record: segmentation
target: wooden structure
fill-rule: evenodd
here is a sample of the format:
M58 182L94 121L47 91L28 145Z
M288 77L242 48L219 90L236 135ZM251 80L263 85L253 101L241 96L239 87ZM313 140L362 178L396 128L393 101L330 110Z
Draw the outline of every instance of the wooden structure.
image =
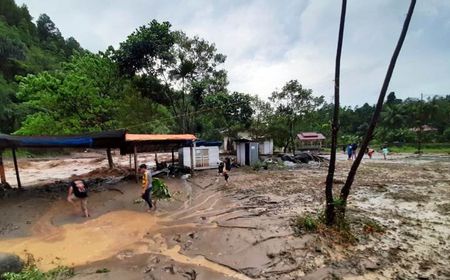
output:
M320 133L314 132L302 132L297 135L297 136L300 142L299 149L303 151L308 150L319 150L322 148L324 140L326 139L324 135Z
M120 149L121 155L130 154L130 168L131 166L131 154L134 154L134 168L137 179L138 159L137 154L141 152L172 152L172 163L174 160L174 152L180 148L185 147L190 147L191 157L194 157L193 152L193 142L197 139L193 134L129 134L123 129L118 131L112 131L79 135L61 136L15 136L0 134L0 179L1 184L8 184L6 179L2 155L7 148L12 150L13 159L18 187L21 188L20 176L16 153L17 149L31 148L36 149L61 148L82 148L105 149L107 156L110 168L113 168L111 149ZM192 171L195 167L191 166Z
M125 143L121 149L121 154L134 154L134 168L135 172L136 180L138 180L138 153L147 152L172 152L172 164L174 161L174 151L180 148L185 147L189 147L191 159L194 157L194 142L197 138L191 134L128 134L128 132L125 136ZM192 172L194 170L194 166L192 161L190 168Z
M106 149L110 167L111 169L113 165L111 153L111 148L124 148L125 138L125 130L121 130L117 131L111 131L78 135L56 136L16 136L0 134L0 174L1 184L7 184L2 156L4 150L8 149L12 150L13 159L18 187L21 188L20 176L16 153L17 149L31 148L38 149L61 148L85 148Z

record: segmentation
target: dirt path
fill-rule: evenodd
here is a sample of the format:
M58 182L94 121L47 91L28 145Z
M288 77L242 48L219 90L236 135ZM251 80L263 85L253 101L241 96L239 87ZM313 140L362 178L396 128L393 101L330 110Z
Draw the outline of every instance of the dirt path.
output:
M388 161L376 160L364 162L350 198L349 216L357 225L373 219L385 229L385 233L373 233L355 230L356 245L342 245L321 234L306 234L294 236L289 220L301 212L315 215L323 209L323 191L326 168L304 168L296 170L268 171L255 172L248 169L232 170L230 186L225 186L222 178L215 177L214 171L200 172L187 182L176 179L165 179L175 197L172 201L160 203L158 212L147 214L142 203L134 203L139 189L134 183L124 182L114 186L118 191L92 192L89 204L93 210L93 218L86 220L64 202L64 194L35 193L1 200L0 209L5 215L0 222L0 251L15 252L23 255L25 249L39 260L39 267L46 269L62 264L76 267L76 279L394 279L444 279L449 278L450 232L450 162L448 157L418 159L407 157L399 157ZM351 162L338 161L337 183L344 179ZM104 267L108 273L94 273Z

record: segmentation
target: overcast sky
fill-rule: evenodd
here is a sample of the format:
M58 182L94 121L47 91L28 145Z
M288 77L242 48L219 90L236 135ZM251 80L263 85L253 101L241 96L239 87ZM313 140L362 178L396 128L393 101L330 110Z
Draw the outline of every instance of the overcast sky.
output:
M228 56L224 68L229 72L230 90L256 94L265 98L273 91L280 88L290 79L297 79L304 87L313 89L316 95L325 95L327 101L331 101L333 94L334 65L341 1L335 0L247 0L192 0L188 1L114 0L17 0L18 4L25 3L35 19L42 13L47 13L55 23L65 37L73 36L86 48L94 52L106 49L110 44L115 47L139 26L143 25L154 19L171 22L174 29L184 31L189 35L196 35L215 43L219 51ZM409 4L409 0L376 0L372 1L348 0L341 70L341 102L346 105L360 105L366 102L375 103L391 56L398 38ZM450 94L450 0L427 0L417 2L415 12L389 88L400 98L439 94Z

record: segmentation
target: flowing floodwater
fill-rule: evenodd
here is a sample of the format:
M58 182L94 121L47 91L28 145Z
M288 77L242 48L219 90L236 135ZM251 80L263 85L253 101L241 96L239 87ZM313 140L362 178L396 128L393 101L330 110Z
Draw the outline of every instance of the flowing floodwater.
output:
M203 255L187 256L180 253L180 245L169 246L160 231L171 232L180 229L192 229L201 227L202 229L217 228L217 224L213 223L200 224L192 222L191 218L217 211L214 207L219 199L216 194L204 194L196 198L201 201L193 206L186 207L186 205L180 209L164 215L159 215L129 210L115 210L91 219L87 219L79 223L68 223L61 225L55 225L58 216L65 215L64 210L68 206L62 201L57 201L31 226L31 235L26 237L6 239L0 239L0 251L14 253L25 259L30 253L37 262L36 264L40 269L49 270L59 265L80 266L114 257L120 258L120 253L125 251L130 252L134 255L145 254L153 254L167 257L179 263L205 268L231 278L247 280L250 278L224 265L208 260Z

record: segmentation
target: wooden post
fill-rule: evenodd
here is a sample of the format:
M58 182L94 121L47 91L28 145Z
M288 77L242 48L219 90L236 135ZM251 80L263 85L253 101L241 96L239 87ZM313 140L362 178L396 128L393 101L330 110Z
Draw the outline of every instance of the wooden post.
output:
M6 180L5 171L3 163L3 157L2 159L3 150L0 150L0 182L1 184L5 184L7 183Z
M194 172L195 163L194 152L194 143L191 143L190 148L191 165L191 174L195 173Z
M174 157L174 150L173 147L171 152L172 154L172 165L173 167L175 162Z
M129 167L130 171L132 167L132 157L130 153L129 155Z
M16 177L19 190L20 189L22 188L21 181L20 183L20 178L18 166L16 154L16 148L12 148L12 151L14 164L16 175Z
M107 148L107 155L109 167L111 170L114 166L113 161L111 153L111 148Z
M139 180L138 173L137 158L137 147L135 143L134 146L134 161L135 177L137 183Z

